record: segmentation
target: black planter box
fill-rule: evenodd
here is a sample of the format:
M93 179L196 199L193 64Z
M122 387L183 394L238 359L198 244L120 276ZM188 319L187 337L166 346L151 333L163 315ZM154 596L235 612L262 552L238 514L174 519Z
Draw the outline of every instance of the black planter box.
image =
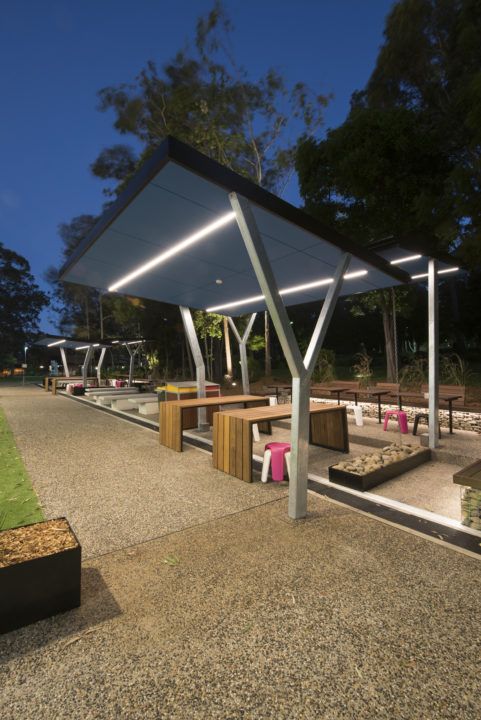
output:
M65 549L59 552L0 568L0 634L6 633L37 621L80 606L81 582L81 547L72 530L70 529L77 543L76 547Z
M333 466L329 466L329 480L338 484L343 485L361 491L366 491L384 482L427 462L431 459L431 453L429 449L423 449L405 458L363 475L354 474L347 471L338 469Z

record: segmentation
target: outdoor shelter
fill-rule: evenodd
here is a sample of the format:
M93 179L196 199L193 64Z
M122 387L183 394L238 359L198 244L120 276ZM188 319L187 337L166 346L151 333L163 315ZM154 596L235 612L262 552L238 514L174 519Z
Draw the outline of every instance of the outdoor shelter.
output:
M106 351L111 346L102 341L94 342L79 340L56 336L44 336L36 341L34 344L40 346L58 349L60 354L66 377L70 375L66 352L67 350L80 351L85 351L85 354L82 367L82 376L84 385L86 385L89 365L94 356L96 349L100 350L100 353L96 368L97 378L100 383L101 371Z
M179 305L196 365L200 398L205 396L205 370L189 307L235 316L268 309L292 376L291 480L289 490L289 515L293 518L303 517L307 509L308 409L310 379L338 297L388 287L410 281L409 275L383 258L355 244L303 212L175 139L169 137L145 164L76 250L61 271L61 280L100 289ZM286 311L286 306L324 300L306 355L302 356Z
M391 264L409 270L411 281L416 282L427 282L428 290L428 362L429 394L429 447L435 449L439 443L439 318L438 285L439 279L451 275L461 269L449 255L438 252L434 254L419 252L426 244L426 239L414 237L396 241L390 239L371 244L371 247Z

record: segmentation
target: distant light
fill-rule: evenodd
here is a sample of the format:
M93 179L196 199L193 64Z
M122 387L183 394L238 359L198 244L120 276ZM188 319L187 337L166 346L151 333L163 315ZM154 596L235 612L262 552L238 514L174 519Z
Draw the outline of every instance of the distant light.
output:
M161 264L173 256L181 252L227 224L235 219L235 214L233 211L224 215L188 237L172 246L171 248L156 256L116 282L108 288L108 292L114 292L136 278Z
M91 347L99 347L100 343L96 343Z
M113 339L112 344L117 344L121 341L117 340L114 340Z
M421 259L422 255L420 254L414 254L416 255L412 255L399 258L395 260L390 261L390 265L395 265L416 260Z
M39 366L40 369L44 369L44 366L42 365Z
M217 279L215 280L217 281L215 281L217 285L221 285L223 284L223 280L219 278Z
M296 293L331 284L334 280L334 278L326 278L321 280L285 288L279 291L280 296ZM224 309L232 308L261 301L265 299L265 295L258 295L240 300L212 307L206 309L207 312L213 312ZM366 270L359 270L344 275L344 279L347 280L367 275L368 271Z
M56 346L62 344L66 342L66 339L62 339L48 344L47 347L51 347Z

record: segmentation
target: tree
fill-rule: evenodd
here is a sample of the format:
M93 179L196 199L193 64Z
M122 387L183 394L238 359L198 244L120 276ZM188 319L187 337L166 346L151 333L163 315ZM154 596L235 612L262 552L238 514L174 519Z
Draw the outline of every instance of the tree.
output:
M204 342L204 353L206 365L207 378L212 381L214 378L215 352L214 347L214 341L222 338L223 323L224 319L222 315L200 311L195 311L193 319L195 328L199 336ZM222 370L220 366L216 370L216 375L220 378L222 374ZM218 353L218 357L222 357L221 353Z
M249 80L245 69L238 66L229 49L229 40L232 26L221 3L217 0L209 14L198 19L193 47L178 52L172 60L165 64L160 74L154 61L149 61L133 83L103 88L99 93L101 111L113 111L115 116L114 126L123 136L131 135L141 142L143 149L137 159L129 146L118 144L103 150L90 168L95 176L120 182L110 194L121 190L132 173L153 151L168 134L173 135L264 187L280 192L293 171L295 148L289 137L288 131L293 122L306 134L313 134L322 122L322 114L329 97L314 94L304 83L298 82L289 88L281 75L271 68L256 82Z
M355 95L353 101L355 107L384 110L401 109L413 112L424 131L434 130L439 140L438 150L440 158L445 158L444 184L437 205L444 204L450 211L446 232L438 231L438 236L458 247L463 258L472 265L481 261L481 210L479 202L479 191L481 184L481 42L481 8L479 0L400 0L392 9L387 19L384 35L385 41L378 56L375 69L364 91Z
M378 56L376 67L365 89L353 95L351 110L345 122L319 143L308 137L300 143L296 163L303 197L308 211L342 230L361 243L408 235L422 238L424 251L454 249L466 260L474 264L481 259L480 213L478 200L480 179L481 130L471 122L473 117L481 117L481 50L476 36L481 26L480 5L472 0L399 0L387 18L384 44ZM392 378L393 359L392 322L389 317L389 297L376 294L364 301L382 311L385 336L388 376Z
M99 111L113 113L115 129L124 137L134 137L141 145L141 150L137 155L129 145L117 143L102 150L91 166L92 175L113 182L105 192L109 200L120 193L132 175L168 134L173 135L218 161L263 186L281 193L294 169L295 145L290 139L291 127L310 136L320 127L328 97L314 93L301 81L289 87L280 74L270 68L258 81L251 81L243 67L238 66L229 49L229 38L232 27L221 3L216 0L211 11L197 22L194 40L159 71L153 61L148 61L133 83L103 88L99 93ZM109 296L103 295L100 305L98 295L87 290L79 296L76 290L60 291L61 299L67 310L64 316L84 332L90 332L101 312L104 320L108 317ZM68 255L80 240L79 233L82 215L60 229Z
M13 251L6 248L0 242L0 360L3 364L20 355L25 342L29 342L38 330L39 315L49 302L48 295L40 290L30 271L30 265L26 259Z

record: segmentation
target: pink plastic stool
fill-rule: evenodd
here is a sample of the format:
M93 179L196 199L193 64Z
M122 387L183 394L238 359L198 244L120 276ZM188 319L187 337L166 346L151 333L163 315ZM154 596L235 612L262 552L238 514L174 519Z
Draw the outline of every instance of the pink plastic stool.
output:
M269 462L270 459L272 470L272 479L276 482L282 482L284 479L284 458L287 453L290 453L291 447L290 443L272 442L265 445L265 451L270 451L270 455L265 458ZM262 475L267 479L268 465L265 472L263 471Z
M383 429L386 432L388 425L388 421L391 419L396 419L398 423L399 427L401 433L406 434L408 433L408 429L407 416L405 412L400 410L386 410L385 415Z

